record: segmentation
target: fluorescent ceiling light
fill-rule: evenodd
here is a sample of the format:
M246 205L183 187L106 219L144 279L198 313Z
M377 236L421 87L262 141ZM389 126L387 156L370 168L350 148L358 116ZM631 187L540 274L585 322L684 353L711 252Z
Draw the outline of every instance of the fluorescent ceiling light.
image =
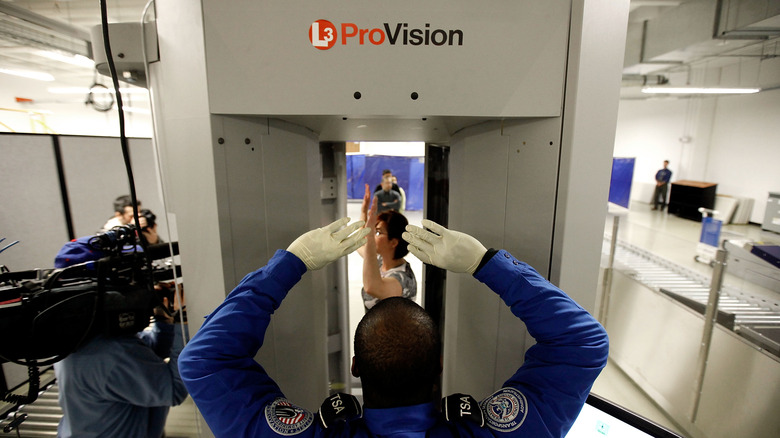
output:
M677 88L673 87L645 87L640 91L647 94L750 94L759 92L760 88L707 88L685 87L681 87Z
M94 61L82 55L74 55L66 54L50 51L37 50L32 52L39 56L45 57L45 58L58 61L72 65L79 66L91 69L95 67Z
M125 112L133 113L146 114L151 114L151 110L150 109L134 107L122 107Z
M55 79L51 74L40 72L29 71L19 70L15 70L0 68L0 73L22 77L32 79L44 81L54 81Z
M55 94L90 94L90 89L86 87L54 87L52 88L48 88L48 92ZM142 88L120 88L120 92L123 94L147 94L149 90ZM113 88L107 88L97 87L91 91L94 94L101 94L114 93Z

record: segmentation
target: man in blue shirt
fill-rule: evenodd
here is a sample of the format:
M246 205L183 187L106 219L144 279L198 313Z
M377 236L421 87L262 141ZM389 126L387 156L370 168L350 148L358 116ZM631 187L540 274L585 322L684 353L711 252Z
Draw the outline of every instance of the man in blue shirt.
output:
M521 318L538 343L527 351L525 362L504 386L478 404L472 397L461 394L445 400L442 412L432 391L442 370L441 343L436 325L423 309L408 299L390 298L381 301L365 315L356 332L353 375L361 379L365 405L363 410L350 395L336 394L328 398L316 415L294 405L254 359L262 343L272 313L279 307L288 292L308 270L318 269L361 246L369 230L359 221L349 226L346 217L325 227L303 234L284 251L279 249L265 267L247 275L210 316L183 351L179 363L182 378L210 428L217 437L277 437L299 435L303 438L338 437L408 437L431 438L459 436L484 437L563 437L574 422L608 356L608 338L600 324L559 289L505 251L489 250L469 235L447 229L429 220L421 222L428 230L410 224L402 237L409 242L409 249L419 260L454 272L471 274L498 294L517 317Z
M155 311L156 321L150 328L135 335L115 335L99 334L62 360L54 364L59 391L59 403L64 414L58 427L58 437L161 438L170 407L181 404L187 397L186 389L179 375L177 360L183 346L181 325L173 323L173 318ZM55 267L62 268L82 263L97 261L107 255L91 246L89 236L69 242L61 249L55 261Z
M662 211L666 206L668 186L673 172L667 168L670 161L666 160L663 163L663 168L658 171L655 176L656 184L653 197L653 206L652 210L658 210L659 206Z

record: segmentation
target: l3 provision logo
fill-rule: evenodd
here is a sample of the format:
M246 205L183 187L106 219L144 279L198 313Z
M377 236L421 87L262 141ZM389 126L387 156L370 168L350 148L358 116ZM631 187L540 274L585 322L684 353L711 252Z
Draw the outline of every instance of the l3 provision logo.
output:
M327 20L321 19L312 23L309 29L309 40L314 47L320 50L329 50L338 43L343 46L352 45L370 45L379 46L384 44L406 46L463 46L464 32L459 29L453 29L447 30L439 28L432 28L430 23L425 23L423 28L412 27L407 23L396 23L392 25L384 22L381 27L361 27L354 23L342 23L338 26Z

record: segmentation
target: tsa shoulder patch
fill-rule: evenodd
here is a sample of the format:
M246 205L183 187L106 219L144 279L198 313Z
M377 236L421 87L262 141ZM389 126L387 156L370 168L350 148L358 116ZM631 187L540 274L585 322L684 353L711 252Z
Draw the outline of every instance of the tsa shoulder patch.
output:
M511 432L517 430L523 423L526 417L528 410L527 399L521 392L513 388L503 388L485 399L480 403L480 407L483 412L487 424L491 429L502 432Z
M294 405L284 398L278 398L265 407L265 417L268 424L271 429L278 434L286 436L296 435L308 429L313 424L313 414L306 410Z

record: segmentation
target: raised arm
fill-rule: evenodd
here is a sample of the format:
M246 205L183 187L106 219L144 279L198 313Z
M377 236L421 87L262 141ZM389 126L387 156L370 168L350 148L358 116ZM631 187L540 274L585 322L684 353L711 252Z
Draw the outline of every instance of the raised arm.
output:
M586 400L593 383L607 362L608 350L608 340L606 332L596 320L562 291L547 281L530 266L516 259L506 251L502 250L495 253L489 252L486 256L490 259L475 273L475 277L496 292L511 309L512 313L523 321L537 343L526 352L525 361L515 374L504 383L504 388L515 388L527 399L529 407L525 428L533 430L536 436L546 436L540 432L545 429L553 437L564 436L573 423ZM500 391L483 402L483 409L488 408L493 399L502 397L504 393Z
M360 248L363 252L363 289L370 295L380 300L394 296L402 296L403 290L401 284L396 278L388 277L383 278L380 273L377 255L376 241L373 235L369 235L366 241L366 245ZM376 230L377 214L377 203L375 197L369 212L366 227L370 229L372 233Z
M563 437L570 428L582 407L593 383L607 361L608 343L606 332L596 320L563 292L541 276L530 266L516 259L505 251L488 250L477 240L466 234L449 230L431 221L423 220L423 225L431 231L410 225L403 237L409 242L409 250L422 261L456 272L470 273L497 293L511 309L514 314L522 320L537 343L527 351L524 363L502 388L480 404L495 435L508 436ZM508 404L520 407L512 416L500 410Z
M261 347L271 314L278 308L290 289L298 282L307 269L317 270L362 245L368 230L362 228L361 221L345 227L349 219L344 218L327 226L304 234L291 244L286 251L278 250L265 267L247 275L214 312L207 317L203 325L184 349L179 359L179 369L189 392L215 435L228 437L271 436L275 434L266 418L267 408L295 410L294 406L276 408L277 398L283 397L282 391L253 358ZM307 426L306 421L311 421L311 414L301 410L298 420L301 427Z
M359 220L364 222L364 226L368 227L367 221L368 219L368 214L372 204L372 195L369 189L369 185L365 183L365 189L363 198L361 206L361 212ZM366 246L361 246L363 247L358 248L357 252L361 257L365 258L366 250ZM371 238L370 233L374 231L374 229L370 228L369 236Z

